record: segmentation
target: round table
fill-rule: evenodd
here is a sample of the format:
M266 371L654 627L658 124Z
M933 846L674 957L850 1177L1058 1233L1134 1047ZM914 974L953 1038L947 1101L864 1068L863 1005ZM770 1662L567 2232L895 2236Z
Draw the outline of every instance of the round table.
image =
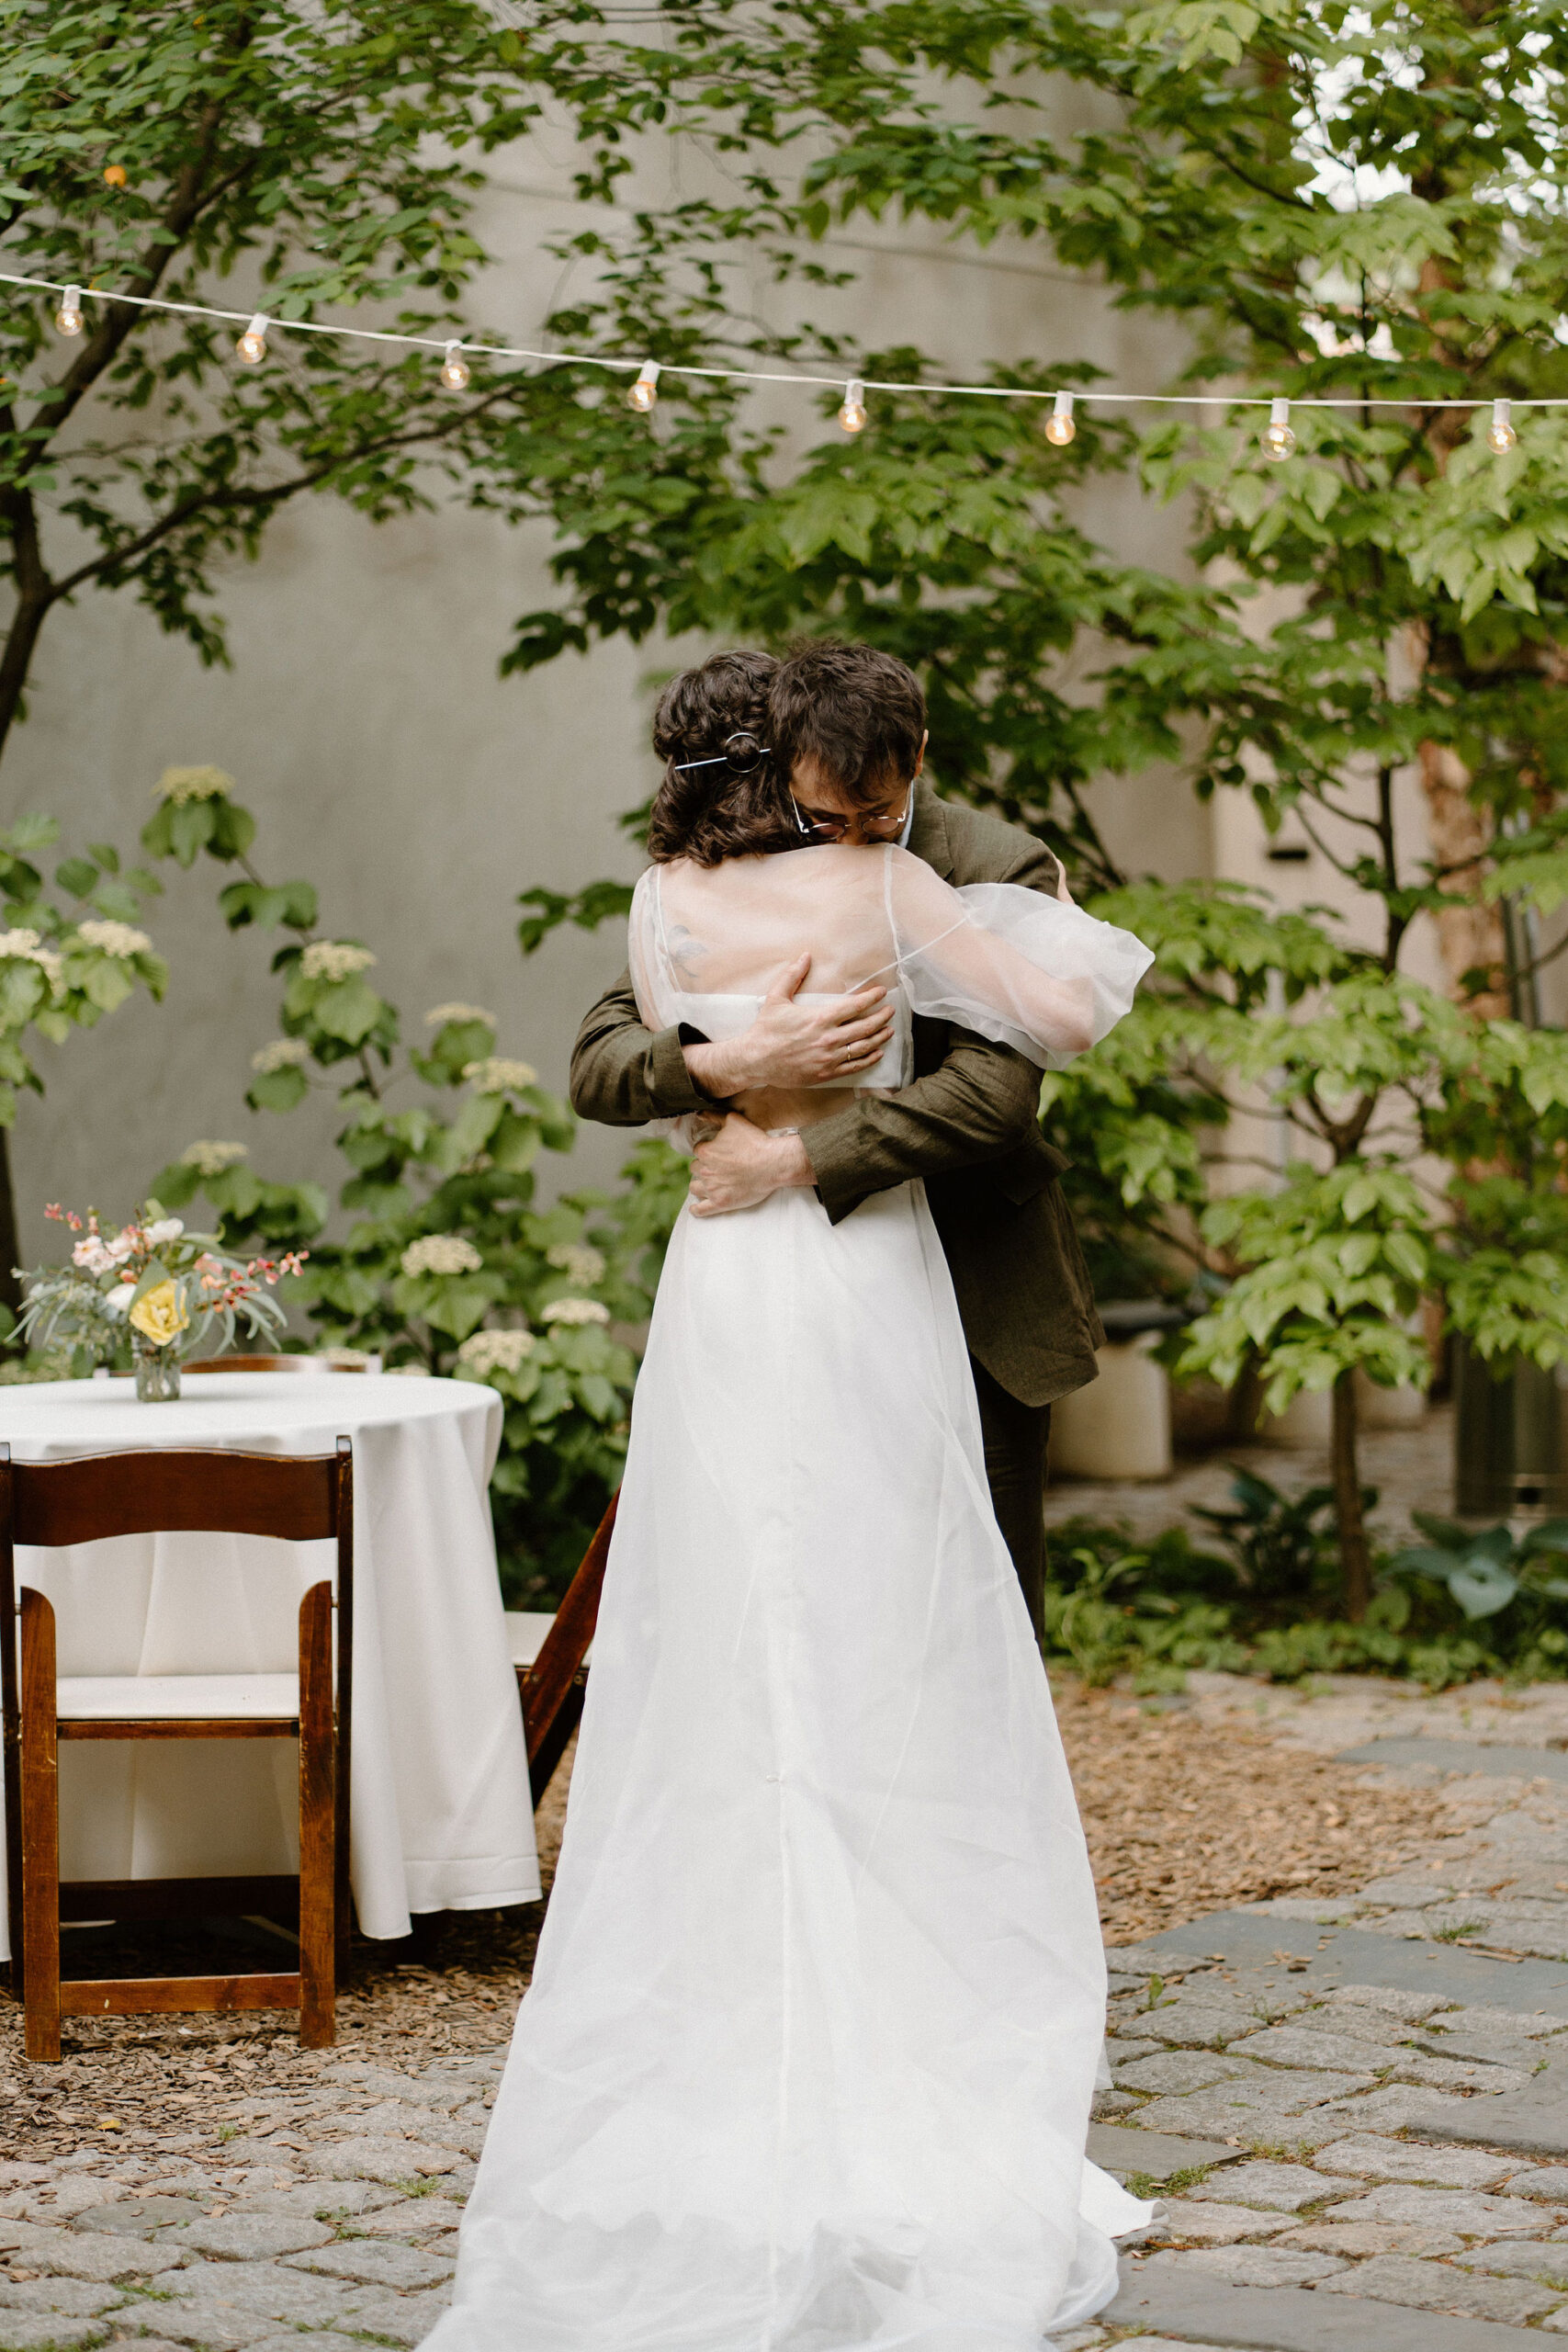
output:
M20 1462L153 1447L209 1447L288 1454L331 1453L339 1433L352 1438L355 1467L355 1618L351 1872L359 1926L374 1939L407 1935L412 1913L516 1905L537 1897L539 1882L524 1734L497 1572L487 1488L500 1442L503 1405L494 1391L472 1382L328 1373L197 1374L175 1403L139 1404L130 1378L0 1386L0 1438ZM45 1591L58 1612L60 1676L293 1671L299 1595L333 1567L333 1546L177 1532L60 1550L17 1547L17 1580ZM63 1744L61 1753L62 1874L69 1879L265 1874L298 1868L297 1766L292 1741Z

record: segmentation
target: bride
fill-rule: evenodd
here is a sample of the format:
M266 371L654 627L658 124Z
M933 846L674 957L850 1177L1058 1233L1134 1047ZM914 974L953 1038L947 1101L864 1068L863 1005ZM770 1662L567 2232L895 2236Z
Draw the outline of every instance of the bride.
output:
M1103 2307L1116 2290L1114 2237L1149 2215L1084 2156L1103 2025L1105 1978L1094 1886L1038 1647L987 1489L976 1396L951 1279L920 1184L877 1193L835 1227L809 1188L782 1189L744 1213L677 1219L643 1365L555 1888L462 2236L455 2301L428 2352L1025 2352ZM776 853L697 861L665 828L630 914L632 966L643 1021L720 1038L748 1025L780 969L808 952L813 992L886 988L893 1032L862 1085L907 1084L912 1014L934 1013L1055 1067L1101 1036L1126 1008L1148 952L1076 907L1006 883L954 890L904 848L812 840ZM664 809L692 808L691 763L708 756L716 802L750 761L742 798L790 821L790 797L750 752L694 741L671 754ZM826 1089L745 1096L731 1110L773 1132L807 1125L850 1099Z

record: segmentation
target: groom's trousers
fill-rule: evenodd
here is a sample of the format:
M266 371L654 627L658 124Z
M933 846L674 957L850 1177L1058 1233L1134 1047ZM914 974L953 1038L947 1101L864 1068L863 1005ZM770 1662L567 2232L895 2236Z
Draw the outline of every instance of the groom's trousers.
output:
M1037 1641L1043 1641L1043 1594L1046 1555L1043 1511L1052 1407L1026 1405L1012 1396L972 1356L970 1360L979 1407L986 1471L998 1523L1010 1550Z

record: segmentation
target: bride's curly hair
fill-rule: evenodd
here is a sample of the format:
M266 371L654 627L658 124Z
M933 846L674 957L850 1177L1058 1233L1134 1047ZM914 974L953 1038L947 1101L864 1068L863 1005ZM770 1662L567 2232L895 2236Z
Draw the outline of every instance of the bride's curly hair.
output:
M649 855L658 864L686 856L707 867L729 858L797 848L802 839L769 750L768 692L778 664L773 656L758 650L739 650L716 654L671 680L660 699L653 723L652 746L666 761L666 774L652 804L648 834ZM754 765L736 767L757 753Z

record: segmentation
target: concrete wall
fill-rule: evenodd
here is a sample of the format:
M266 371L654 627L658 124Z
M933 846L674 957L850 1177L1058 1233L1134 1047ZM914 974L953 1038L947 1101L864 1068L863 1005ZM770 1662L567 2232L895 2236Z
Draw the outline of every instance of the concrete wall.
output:
M254 566L236 566L221 584L235 666L207 673L127 597L100 595L51 618L37 664L29 718L7 757L6 808L57 810L68 840L135 838L164 766L211 763L231 771L261 825L254 859L266 876L308 876L321 886L324 929L367 939L380 958L376 976L415 1033L426 1007L455 996L500 1014L500 1051L524 1055L560 1087L579 1012L623 959L612 931L559 933L525 965L514 946L515 893L536 880L569 888L600 874L634 875L638 860L614 823L656 780L645 742L650 675L705 649L612 645L502 684L495 669L515 616L550 599L547 534L455 510L375 528L323 500L288 511ZM126 1208L162 1162L197 1137L245 1140L260 1171L283 1178L329 1172L330 1096L287 1119L254 1116L243 1105L250 1052L278 1033L267 935L226 933L213 902L226 874L206 860L189 876L167 867L168 894L146 918L174 969L165 1006L137 1002L62 1049L40 1048L48 1097L25 1102L14 1142L26 1255L43 1250L46 1198ZM1162 379L1175 354L1146 318L1125 318L1028 244L980 254L908 225L840 239L830 257L861 273L853 292L811 297L814 314L869 346L912 339L955 374L1019 357L1089 356L1122 382ZM573 217L564 187L570 149L548 136L497 161L479 228L494 256L471 313L527 338L563 289L560 269L541 241ZM1179 874L1209 868L1210 822L1176 778L1157 775L1100 787L1108 834L1134 870ZM1081 521L1146 562L1179 560L1179 519L1113 484L1085 495ZM626 1139L586 1132L562 1174L567 1182L608 1181ZM736 293L760 308L783 298L739 272Z

